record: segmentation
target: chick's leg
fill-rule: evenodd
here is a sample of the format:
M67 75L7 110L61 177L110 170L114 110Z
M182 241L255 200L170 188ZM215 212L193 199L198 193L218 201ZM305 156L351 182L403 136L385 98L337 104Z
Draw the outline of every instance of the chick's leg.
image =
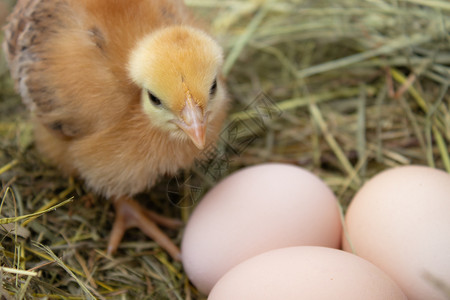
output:
M107 249L108 254L114 253L117 249L121 241L126 230L133 227L137 227L169 253L174 259L179 260L180 258L180 251L178 248L165 233L160 230L156 224L171 228L175 228L181 225L180 221L164 217L145 209L134 200L128 197L122 197L117 199L116 199L114 203L116 214Z

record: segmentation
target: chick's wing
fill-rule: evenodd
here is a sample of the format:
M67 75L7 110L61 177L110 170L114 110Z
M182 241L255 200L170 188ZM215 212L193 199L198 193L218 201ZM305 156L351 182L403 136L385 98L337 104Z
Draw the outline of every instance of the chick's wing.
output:
M119 119L122 112L134 101L138 101L138 89L126 80L126 47L113 47L118 41L110 40L105 26L88 8L88 4L98 1L45 0L19 0L5 28L5 41L3 46L12 75L16 83L16 87L25 103L39 121L58 137L69 139L80 137L102 128ZM125 39L124 44L131 43Z

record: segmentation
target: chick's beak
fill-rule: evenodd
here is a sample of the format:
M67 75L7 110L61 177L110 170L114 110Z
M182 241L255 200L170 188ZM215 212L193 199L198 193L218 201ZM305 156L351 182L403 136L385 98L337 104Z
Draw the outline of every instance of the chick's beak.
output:
M207 114L204 115L201 108L194 102L189 92L186 95L186 100L185 105L180 114L181 120L175 122L188 136L192 141L197 148L201 150L205 147L206 136L206 132Z

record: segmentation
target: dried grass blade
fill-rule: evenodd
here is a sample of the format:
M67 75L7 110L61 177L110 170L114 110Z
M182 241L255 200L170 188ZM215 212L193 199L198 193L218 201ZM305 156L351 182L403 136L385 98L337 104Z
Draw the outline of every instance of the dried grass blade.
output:
M24 299L25 295L32 278L33 278L32 276L28 276L24 284L22 285L21 286L18 295L17 294L17 299L20 300Z
M23 270L6 267L0 267L0 271L9 273L21 275L28 276L37 276L38 274L38 273L33 271Z
M417 91L413 86L409 86L407 90L416 101L417 103L425 113L428 113L429 108L428 107L427 103L424 99ZM405 76L401 74L398 70L394 68L390 68L390 71L394 79L401 84L404 84L407 80Z
M29 247L25 247L26 250L50 262L51 262L55 261L49 256L44 253L42 253L33 249ZM95 280L95 283L110 292L114 292L115 290L111 287L102 282ZM80 276L85 277L85 274L84 274L80 271L74 268L70 267L68 267L72 272Z
M0 175L4 173L5 172L6 172L18 164L18 160L14 160L0 168Z
M32 243L40 249L49 255L53 261L54 261L68 273L78 284L85 294L87 296L91 299L96 299L92 293L91 293L86 285L70 270L70 267L66 266L62 260L54 254L54 253L49 247L36 242Z
M299 71L298 76L299 78L303 78L348 66L368 59L376 56L388 54L403 48L420 45L424 43L428 42L433 38L430 36L420 35L416 35L411 37L402 37L378 48L364 52L352 55L342 58L310 67Z
M357 105L357 127L356 132L357 150L359 159L358 164L362 164L359 172L362 177L364 177L366 168L366 158L367 160L366 153L367 149L366 142L366 110L367 94L365 86L361 86L360 91L360 98Z
M400 0L406 2L414 3L435 8L446 10L450 10L450 3L442 1L434 0Z
M350 177L354 177L355 182L360 185L361 180L354 169L336 140L330 132L319 109L316 104L312 103L309 107L312 116L315 121L320 129L326 140L338 159L340 163L343 167L345 171Z
M54 205L57 205L58 201L63 198L64 198L74 190L74 188L73 179L70 179L70 184L68 188L63 191L56 197L55 197L50 201L44 205L40 208L39 208L37 213L39 213L42 211L51 210ZM22 223L22 227L27 225L37 217L38 216L32 216L27 220Z
M71 198L66 200L49 208L45 210L26 215L21 216L17 217L3 218L0 219L0 224L6 224L20 221L22 220L40 216L46 213L56 209L68 203L73 201L73 197Z
M443 137L439 131L436 127L437 126L433 126L433 133L435 137L436 141L444 166L449 174L450 172L450 164L449 149Z
M264 6L259 9L254 17L248 25L244 32L237 41L233 48L231 50L224 63L222 74L226 77L235 63L245 46L248 42L253 34L256 30L266 15L268 10L265 6Z

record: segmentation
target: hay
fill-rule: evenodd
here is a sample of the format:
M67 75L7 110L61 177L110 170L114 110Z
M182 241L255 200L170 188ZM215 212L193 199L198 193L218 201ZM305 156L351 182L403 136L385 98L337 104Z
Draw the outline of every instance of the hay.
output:
M241 167L271 161L292 163L306 168L323 178L338 196L344 211L356 191L369 178L383 169L406 164L422 164L450 171L449 145L450 139L450 5L445 0L345 0L239 1L187 0L201 18L209 19L227 54L223 74L227 77L230 95L234 102L228 126L236 130L240 148L234 148L230 133L222 136L229 140L226 147L223 142L215 151L221 155L219 167L213 173L202 164L196 164L189 180L198 189L180 187L170 178L165 179L148 195L142 196L152 208L166 215L186 220L200 196L220 178ZM152 241L136 230L129 231L117 255L109 258L104 251L114 215L110 203L87 192L77 180L61 178L58 172L41 159L34 146L26 111L14 91L2 57L0 63L0 167L2 224L12 220L16 222L4 225L0 250L2 283L0 294L7 299L92 299L205 299L189 283L180 263L174 262ZM15 218L35 213L42 215L24 222ZM183 231L167 231L178 244ZM61 202L61 206L55 210L46 211ZM189 174L180 174L178 179L188 178ZM62 202L73 197L73 203ZM168 191L174 191L174 196L168 196ZM264 111L261 117L261 103Z

